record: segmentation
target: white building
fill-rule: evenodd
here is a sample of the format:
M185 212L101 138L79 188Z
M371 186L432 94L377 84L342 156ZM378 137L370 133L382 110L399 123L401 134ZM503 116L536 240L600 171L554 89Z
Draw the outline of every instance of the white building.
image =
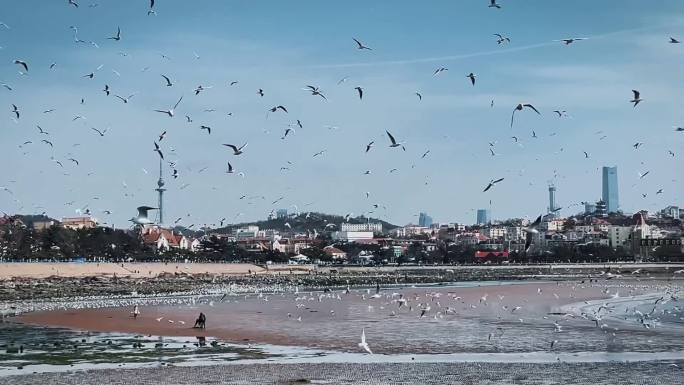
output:
M626 243L629 239L632 232L632 226L615 226L611 225L608 229L609 246L613 248L621 247L626 245Z
M345 222L340 225L340 231L349 232L367 232L382 233L382 223L373 223L367 222L369 223L354 224Z
M332 239L335 240L347 242L365 241L373 239L373 232L369 231L337 231L332 233Z
M489 227L480 230L480 233L488 237L489 238L503 238L506 236L507 232L505 228L501 227Z

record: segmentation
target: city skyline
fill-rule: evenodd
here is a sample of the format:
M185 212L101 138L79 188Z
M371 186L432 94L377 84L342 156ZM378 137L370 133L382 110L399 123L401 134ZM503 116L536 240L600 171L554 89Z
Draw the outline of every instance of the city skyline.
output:
M682 181L676 177L684 136L671 127L681 125L677 95L682 75L671 71L684 57L682 46L668 43L669 36L684 36L683 3L668 0L655 10L637 1L625 1L619 8L587 1L565 10L563 21L556 18L558 9L542 1L517 4L495 13L476 2L458 5L441 2L442 12L417 8L402 0L389 9L372 7L360 15L353 10L364 3L324 6L311 2L263 7L210 1L211 12L177 0L157 5L157 16L146 16L146 4L119 6L112 2L76 9L57 2L37 6L31 2L11 3L2 18L9 28L0 28L1 83L0 99L6 107L0 149L12 165L0 179L0 209L9 213L75 216L75 210L86 208L103 221L122 228L140 205L155 206L158 159L152 143L157 141L164 152L165 222L183 218L181 225L244 222L265 218L272 210L284 207L294 210L371 216L399 224L416 222L416 212L432 212L436 222L470 223L478 208L489 207L501 218L534 217L547 210L549 180L557 187L562 216L582 211L579 201L593 202L602 197L601 166L619 166L620 208L628 212L680 204ZM511 111L518 102L533 103L542 115L519 113L512 129L509 125ZM219 145L223 143L249 144L239 157ZM535 18L539 23L533 29L516 22L522 13ZM154 111L170 107L183 95L173 119ZM406 151L390 147L385 129L406 145ZM302 17L307 23L294 29L283 15ZM639 89L644 102L632 108L631 89ZM320 87L328 100L303 90L308 84ZM325 21L330 14L352 23L329 26ZM569 45L554 41L570 36L589 37ZM16 59L28 62L28 75L20 75ZM495 32L511 37L511 43L497 44ZM482 189L495 178L505 179L484 194ZM354 37L374 50L357 50ZM289 113L268 111L277 105L285 105ZM121 27L121 41L107 40ZM13 121L12 103L22 115ZM477 74L474 87L465 75ZM184 29L187 23L195 23L191 34ZM74 43L74 37L98 44ZM229 161L236 173L226 174ZM364 90L360 101L355 86ZM108 20L93 17L106 12ZM102 92L106 84L114 95Z

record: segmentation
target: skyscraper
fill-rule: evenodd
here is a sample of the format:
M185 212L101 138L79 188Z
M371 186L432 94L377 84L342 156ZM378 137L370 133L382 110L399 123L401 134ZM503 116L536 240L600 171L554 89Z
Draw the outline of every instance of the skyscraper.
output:
M550 184L548 188L549 192L549 203L548 212L555 216L556 209L557 209L556 205L555 194L556 190L555 185L551 184Z
M431 226L433 222L432 217L427 214L427 213L422 212L420 213L419 214L419 221L418 225L421 227L429 227Z
M477 212L477 224L480 225L486 225L491 223L491 211L488 209L478 209Z
M604 166L602 170L602 200L606 203L607 213L614 213L618 211L619 205L617 166L611 167Z

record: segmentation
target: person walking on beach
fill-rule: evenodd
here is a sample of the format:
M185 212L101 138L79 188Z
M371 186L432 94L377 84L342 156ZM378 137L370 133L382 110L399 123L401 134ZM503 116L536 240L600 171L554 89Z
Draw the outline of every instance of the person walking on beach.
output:
M195 323L194 328L198 328L205 329L206 327L206 316L201 311Z
M133 311L132 310L133 317L134 319L138 319L137 318L140 313L138 305L135 305Z

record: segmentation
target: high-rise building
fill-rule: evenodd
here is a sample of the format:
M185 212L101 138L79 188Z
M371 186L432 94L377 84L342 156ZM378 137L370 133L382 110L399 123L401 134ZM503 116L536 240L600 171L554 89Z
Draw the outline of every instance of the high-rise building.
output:
M619 208L619 204L617 166L611 167L604 166L602 170L602 199L606 204L607 213L616 213Z
M554 216L555 216L556 210L556 208L557 210L555 197L556 189L555 185L551 184L550 184L548 188L549 194L549 203L548 212Z
M419 221L418 225L421 227L428 227L432 226L433 221L431 216L430 216L426 213L422 212L420 213L419 214Z
M286 209L279 209L276 211L276 215L278 219L288 218L288 210Z
M478 209L477 212L477 222L475 222L479 225L486 225L491 223L491 211L488 209Z

